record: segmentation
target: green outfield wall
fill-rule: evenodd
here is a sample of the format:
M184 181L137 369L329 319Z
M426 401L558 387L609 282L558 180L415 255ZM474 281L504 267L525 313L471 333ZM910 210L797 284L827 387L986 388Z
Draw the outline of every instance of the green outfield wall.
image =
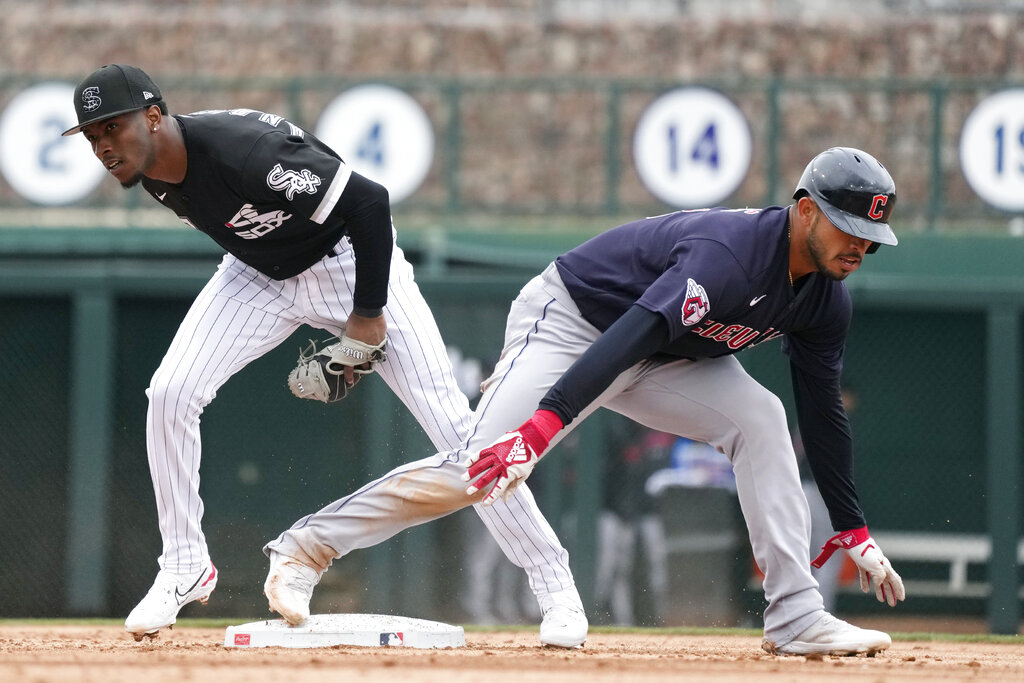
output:
M145 388L186 309L221 257L201 235L175 230L0 230L0 512L0 545L8 559L0 576L0 616L126 615L154 577L160 542L145 450ZM1021 503L1024 323L1024 239L924 235L905 238L898 249L883 249L848 281L856 306L844 377L860 397L853 416L859 490L873 530L982 535L992 538L992 558L969 577L991 587L988 598L958 602L953 609L984 614L993 632L1015 631L1020 615L1021 572L1015 551L1024 523ZM267 566L260 547L292 522L402 462L430 455L429 443L381 381L370 377L345 402L329 406L293 398L284 383L301 344L319 332L306 328L230 380L203 414L202 492L206 503L205 529L222 579L208 608L188 607L184 613L260 617L267 612L261 589ZM524 282L582 235L498 235L467 231L402 235L399 242L417 265L418 280L450 347L487 368L500 351L507 306ZM314 610L396 612L415 617L461 619L458 603L467 579L464 557L482 531L468 511L459 513L337 562L314 597ZM600 413L581 427L574 454L548 456L531 479L541 504L565 539L585 597L593 590L597 514L603 490L607 416ZM747 369L791 405L787 365L774 344L740 354ZM924 610L930 602L910 596L904 611ZM872 602L850 599L848 609L874 610Z

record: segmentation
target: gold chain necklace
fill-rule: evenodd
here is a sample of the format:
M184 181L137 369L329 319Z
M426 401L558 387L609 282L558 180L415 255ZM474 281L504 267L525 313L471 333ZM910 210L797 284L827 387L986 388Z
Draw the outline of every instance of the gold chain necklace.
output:
M787 268L788 275L791 288L794 287L794 283L792 274L790 268ZM791 225L787 224L787 240L791 243Z

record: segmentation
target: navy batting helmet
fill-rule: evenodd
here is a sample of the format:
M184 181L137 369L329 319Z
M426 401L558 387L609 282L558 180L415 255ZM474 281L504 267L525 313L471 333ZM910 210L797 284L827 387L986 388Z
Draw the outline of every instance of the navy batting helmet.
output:
M846 147L833 147L819 154L808 164L801 177L794 194L795 200L806 195L811 197L834 225L847 234L872 241L867 253L874 253L880 244L895 246L898 242L888 222L896 201L895 183L883 165L870 155L858 149Z

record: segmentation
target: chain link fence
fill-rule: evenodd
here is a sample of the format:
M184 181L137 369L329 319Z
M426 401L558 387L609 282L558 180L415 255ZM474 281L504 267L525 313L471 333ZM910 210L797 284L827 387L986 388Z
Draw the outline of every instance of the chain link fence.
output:
M296 520L398 464L430 454L430 444L381 383L367 380L350 400L329 406L296 401L285 387L285 376L311 330L303 330L231 379L203 414L202 490L206 504L205 530L223 578L209 608L188 607L185 614L256 616L266 612L261 590L267 564L260 547ZM871 302L857 306L843 378L859 398L852 412L859 492L873 530L984 535L988 531L985 410L986 352L985 318L981 311L910 309ZM62 297L4 296L0 300L6 334L0 336L0 415L4 467L0 469L0 508L7 522L0 531L0 617L66 615L69 444L70 306ZM111 432L109 506L104 520L109 534L102 615L123 616L145 592L155 573L160 544L145 448L145 388L190 300L187 296L122 295L116 302L114 409L107 418ZM404 533L379 547L347 556L328 573L313 605L323 611L402 610L413 616L459 620L467 617L457 598L467 590L467 547L480 539L466 537L462 513ZM500 348L505 314L520 282L515 278L422 283L448 343L486 368ZM593 589L596 545L586 532L601 497L579 487L607 485L581 482L571 457L555 453L538 468L534 481L546 511L572 551L573 565L585 593ZM788 365L774 343L740 354L747 370L791 405ZM617 458L602 435L610 418L601 411L589 421L597 464ZM385 434L367 432L367 410L383 409L390 427ZM907 567L909 578L932 578L941 569ZM927 601L919 599L901 610L930 609ZM984 566L972 568L972 579L984 580ZM975 600L965 608L979 613L984 604ZM866 601L849 606L873 610Z

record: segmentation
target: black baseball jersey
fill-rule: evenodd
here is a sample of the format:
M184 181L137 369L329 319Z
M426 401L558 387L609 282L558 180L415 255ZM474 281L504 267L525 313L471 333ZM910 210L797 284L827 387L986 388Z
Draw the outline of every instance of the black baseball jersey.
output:
M329 253L345 234L350 238L357 262L356 305L357 309L378 309L386 303L386 287L392 247L392 231L386 190L353 172L343 160L319 139L279 116L246 109L214 110L172 117L180 125L187 152L187 172L180 185L144 178L143 185L155 199L172 210L189 225L209 235L230 254L275 280L286 279L302 272Z
M762 209L685 211L639 220L604 232L556 259L559 274L584 318L604 333L556 383L541 401L539 407L554 411L567 425L622 372L640 360L702 359L727 355L780 336L791 363L798 419L808 458L836 529L856 528L865 524L853 484L852 445L848 419L842 405L839 379L844 349L853 311L846 285L814 272L791 286L789 274L788 206Z

